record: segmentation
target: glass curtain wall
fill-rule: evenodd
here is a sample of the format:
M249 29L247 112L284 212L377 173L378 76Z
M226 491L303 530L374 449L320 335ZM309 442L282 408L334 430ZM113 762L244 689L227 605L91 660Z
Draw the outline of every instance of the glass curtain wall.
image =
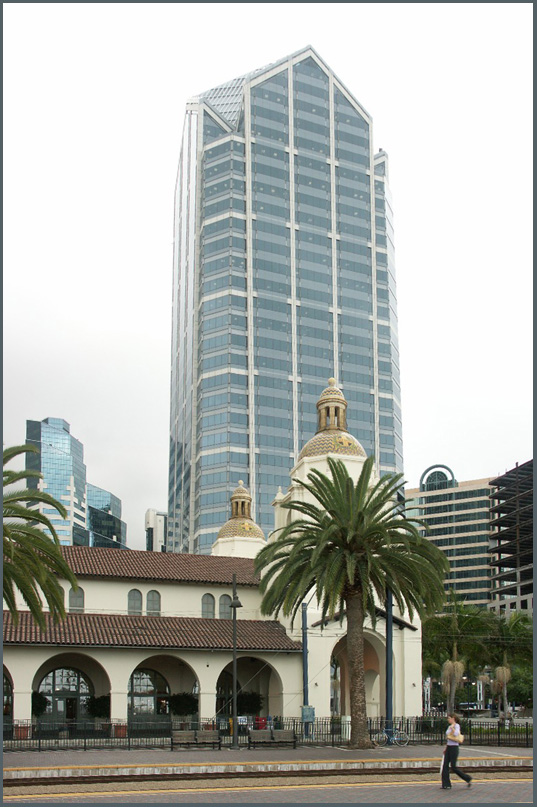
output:
M241 478L253 495L253 516L267 535L273 527L272 502L280 484L284 490L301 447L316 432L316 402L329 377L336 376L349 402L348 427L369 454L375 454L380 471L402 470L401 423L392 217L387 184L387 154L372 155L371 119L311 48L277 64L210 91L189 103L177 188L172 377L169 550L208 553L228 513L230 493Z

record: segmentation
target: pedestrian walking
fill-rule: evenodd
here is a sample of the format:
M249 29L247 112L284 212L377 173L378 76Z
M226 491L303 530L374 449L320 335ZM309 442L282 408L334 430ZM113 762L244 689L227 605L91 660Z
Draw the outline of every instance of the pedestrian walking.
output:
M451 789L450 775L450 771L458 776L466 782L469 788L471 785L472 777L460 770L457 766L457 762L459 751L459 746L462 736L456 713L450 713L448 716L448 727L446 731L447 744L444 750L443 761L441 771L442 789Z

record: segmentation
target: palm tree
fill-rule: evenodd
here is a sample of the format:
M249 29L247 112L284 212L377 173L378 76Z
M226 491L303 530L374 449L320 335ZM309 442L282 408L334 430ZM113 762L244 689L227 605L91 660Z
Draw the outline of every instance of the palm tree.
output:
M27 507L26 503L33 504L44 503L53 508L65 519L67 514L63 506L49 494L33 489L6 490L6 487L30 478L42 478L41 474L34 470L15 471L5 468L6 464L19 455L38 451L32 444L4 449L3 454L3 597L16 625L18 618L15 589L20 592L34 619L44 632L46 626L41 593L45 599L54 622L65 617L63 590L57 577L67 579L75 590L78 586L75 576L62 556L58 537L50 520L43 514ZM37 526L42 524L50 533L50 537Z
M484 650L491 632L493 616L491 612L485 608L473 605L465 605L463 600L450 589L448 601L445 607L445 613L428 617L423 625L423 651L426 658L434 654L437 658L444 654L448 656L442 665L441 678L444 690L447 695L447 712L454 712L456 691L462 680L468 661L474 661L482 666Z
M429 608L440 608L444 599L443 579L447 566L446 556L431 543L421 537L417 528L418 520L404 517L404 505L395 500L403 486L402 475L389 474L372 485L373 456L365 461L360 478L355 485L342 461L327 457L331 478L316 470L307 474L309 482L295 481L308 492L319 505L295 500L281 505L302 515L282 529L278 537L261 550L256 559L256 570L261 573L262 613L278 615L279 611L294 618L303 600L313 590L321 607L323 619L347 615L347 641L350 687L351 747L371 747L367 726L364 668L364 623L368 616L375 625L376 605L384 602L388 590L402 613L407 608L412 619L414 611L421 615Z
M507 686L512 677L511 664L516 663L532 663L533 633L532 619L526 614L519 612L513 612L508 616L502 614L496 615L493 628L489 650L490 659L493 666L495 665L494 673L493 690L499 697L498 707L500 707L500 696L503 703L503 713L505 717L508 711Z

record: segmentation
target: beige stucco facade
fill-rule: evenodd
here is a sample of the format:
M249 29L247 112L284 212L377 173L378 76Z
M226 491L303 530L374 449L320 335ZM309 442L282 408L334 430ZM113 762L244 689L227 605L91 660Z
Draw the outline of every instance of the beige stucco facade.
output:
M129 683L135 670L152 670L165 680L169 694L192 691L198 695L199 720L210 720L220 713L225 681L229 682L232 660L230 645L216 641L195 649L179 637L161 648L151 639L152 647L131 646L90 640L83 635L57 646L29 639L6 645L4 651L4 672L13 689L13 719L31 719L31 692L38 689L45 676L55 669L72 668L84 675L94 696L111 695L111 720L125 721L129 714ZM262 716L300 717L303 703L303 656L298 643L307 644L309 705L314 706L316 718L349 714L349 689L345 618L323 624L316 601L310 598L307 608L307 630L303 635L300 612L294 624L280 616L279 621L285 629L272 651L243 649L237 652L239 689L256 691L263 696ZM177 616L189 619L218 635L219 618L225 619L229 630L230 612L220 611L221 597L229 603L232 593L232 574L213 584L166 578L160 564L172 562L164 553L139 553L144 556L159 555L161 578L152 580L142 573L129 579L113 570L127 558L123 550L88 550L105 552L111 568L101 575L84 574L78 578L83 592L83 614L123 615L140 614L135 630L150 637L154 618L169 626ZM344 461L354 481L359 478L367 455L357 440L346 432L346 401L333 380L318 400L319 430L303 449L290 475L292 483L286 492L279 491L274 500L275 530L268 538L272 541L293 514L281 505L292 499L304 499L310 495L294 479L305 481L314 468L328 475L328 456ZM394 605L393 658L393 713L397 716L414 716L421 713L421 626L418 618L399 613ZM245 564L253 570L252 560L264 543L263 533L251 518L251 497L241 482L233 494L231 517L221 529L213 553L212 564ZM373 717L385 715L386 681L386 642L383 603L378 602L379 616L374 627L369 620L365 626L365 671L367 715ZM253 575L249 585L238 584L237 593L242 605L237 615L238 623L266 619L261 613L261 595ZM129 595L135 591L142 610L134 613ZM214 614L207 614L207 596L214 598ZM64 583L67 609L70 610L69 585ZM142 565L152 561L145 557Z

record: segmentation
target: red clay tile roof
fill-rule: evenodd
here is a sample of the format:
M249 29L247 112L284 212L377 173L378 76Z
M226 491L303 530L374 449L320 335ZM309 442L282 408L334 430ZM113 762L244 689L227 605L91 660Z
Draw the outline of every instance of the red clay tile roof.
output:
M65 620L55 625L47 613L47 630L45 634L37 627L29 612L19 612L19 623L16 627L9 612L4 611L4 645L46 645L98 647L146 647L150 648L232 650L232 620L220 619L93 614L67 614ZM301 644L293 641L288 637L283 626L278 621L250 620L237 620L237 649L251 651L272 651L301 652ZM125 554L120 550L110 549L110 553Z
M121 578L231 585L233 572L237 577L237 585L257 587L260 578L254 574L254 561L248 558L222 557L119 549L76 546L64 546L61 551L69 565L77 577Z

